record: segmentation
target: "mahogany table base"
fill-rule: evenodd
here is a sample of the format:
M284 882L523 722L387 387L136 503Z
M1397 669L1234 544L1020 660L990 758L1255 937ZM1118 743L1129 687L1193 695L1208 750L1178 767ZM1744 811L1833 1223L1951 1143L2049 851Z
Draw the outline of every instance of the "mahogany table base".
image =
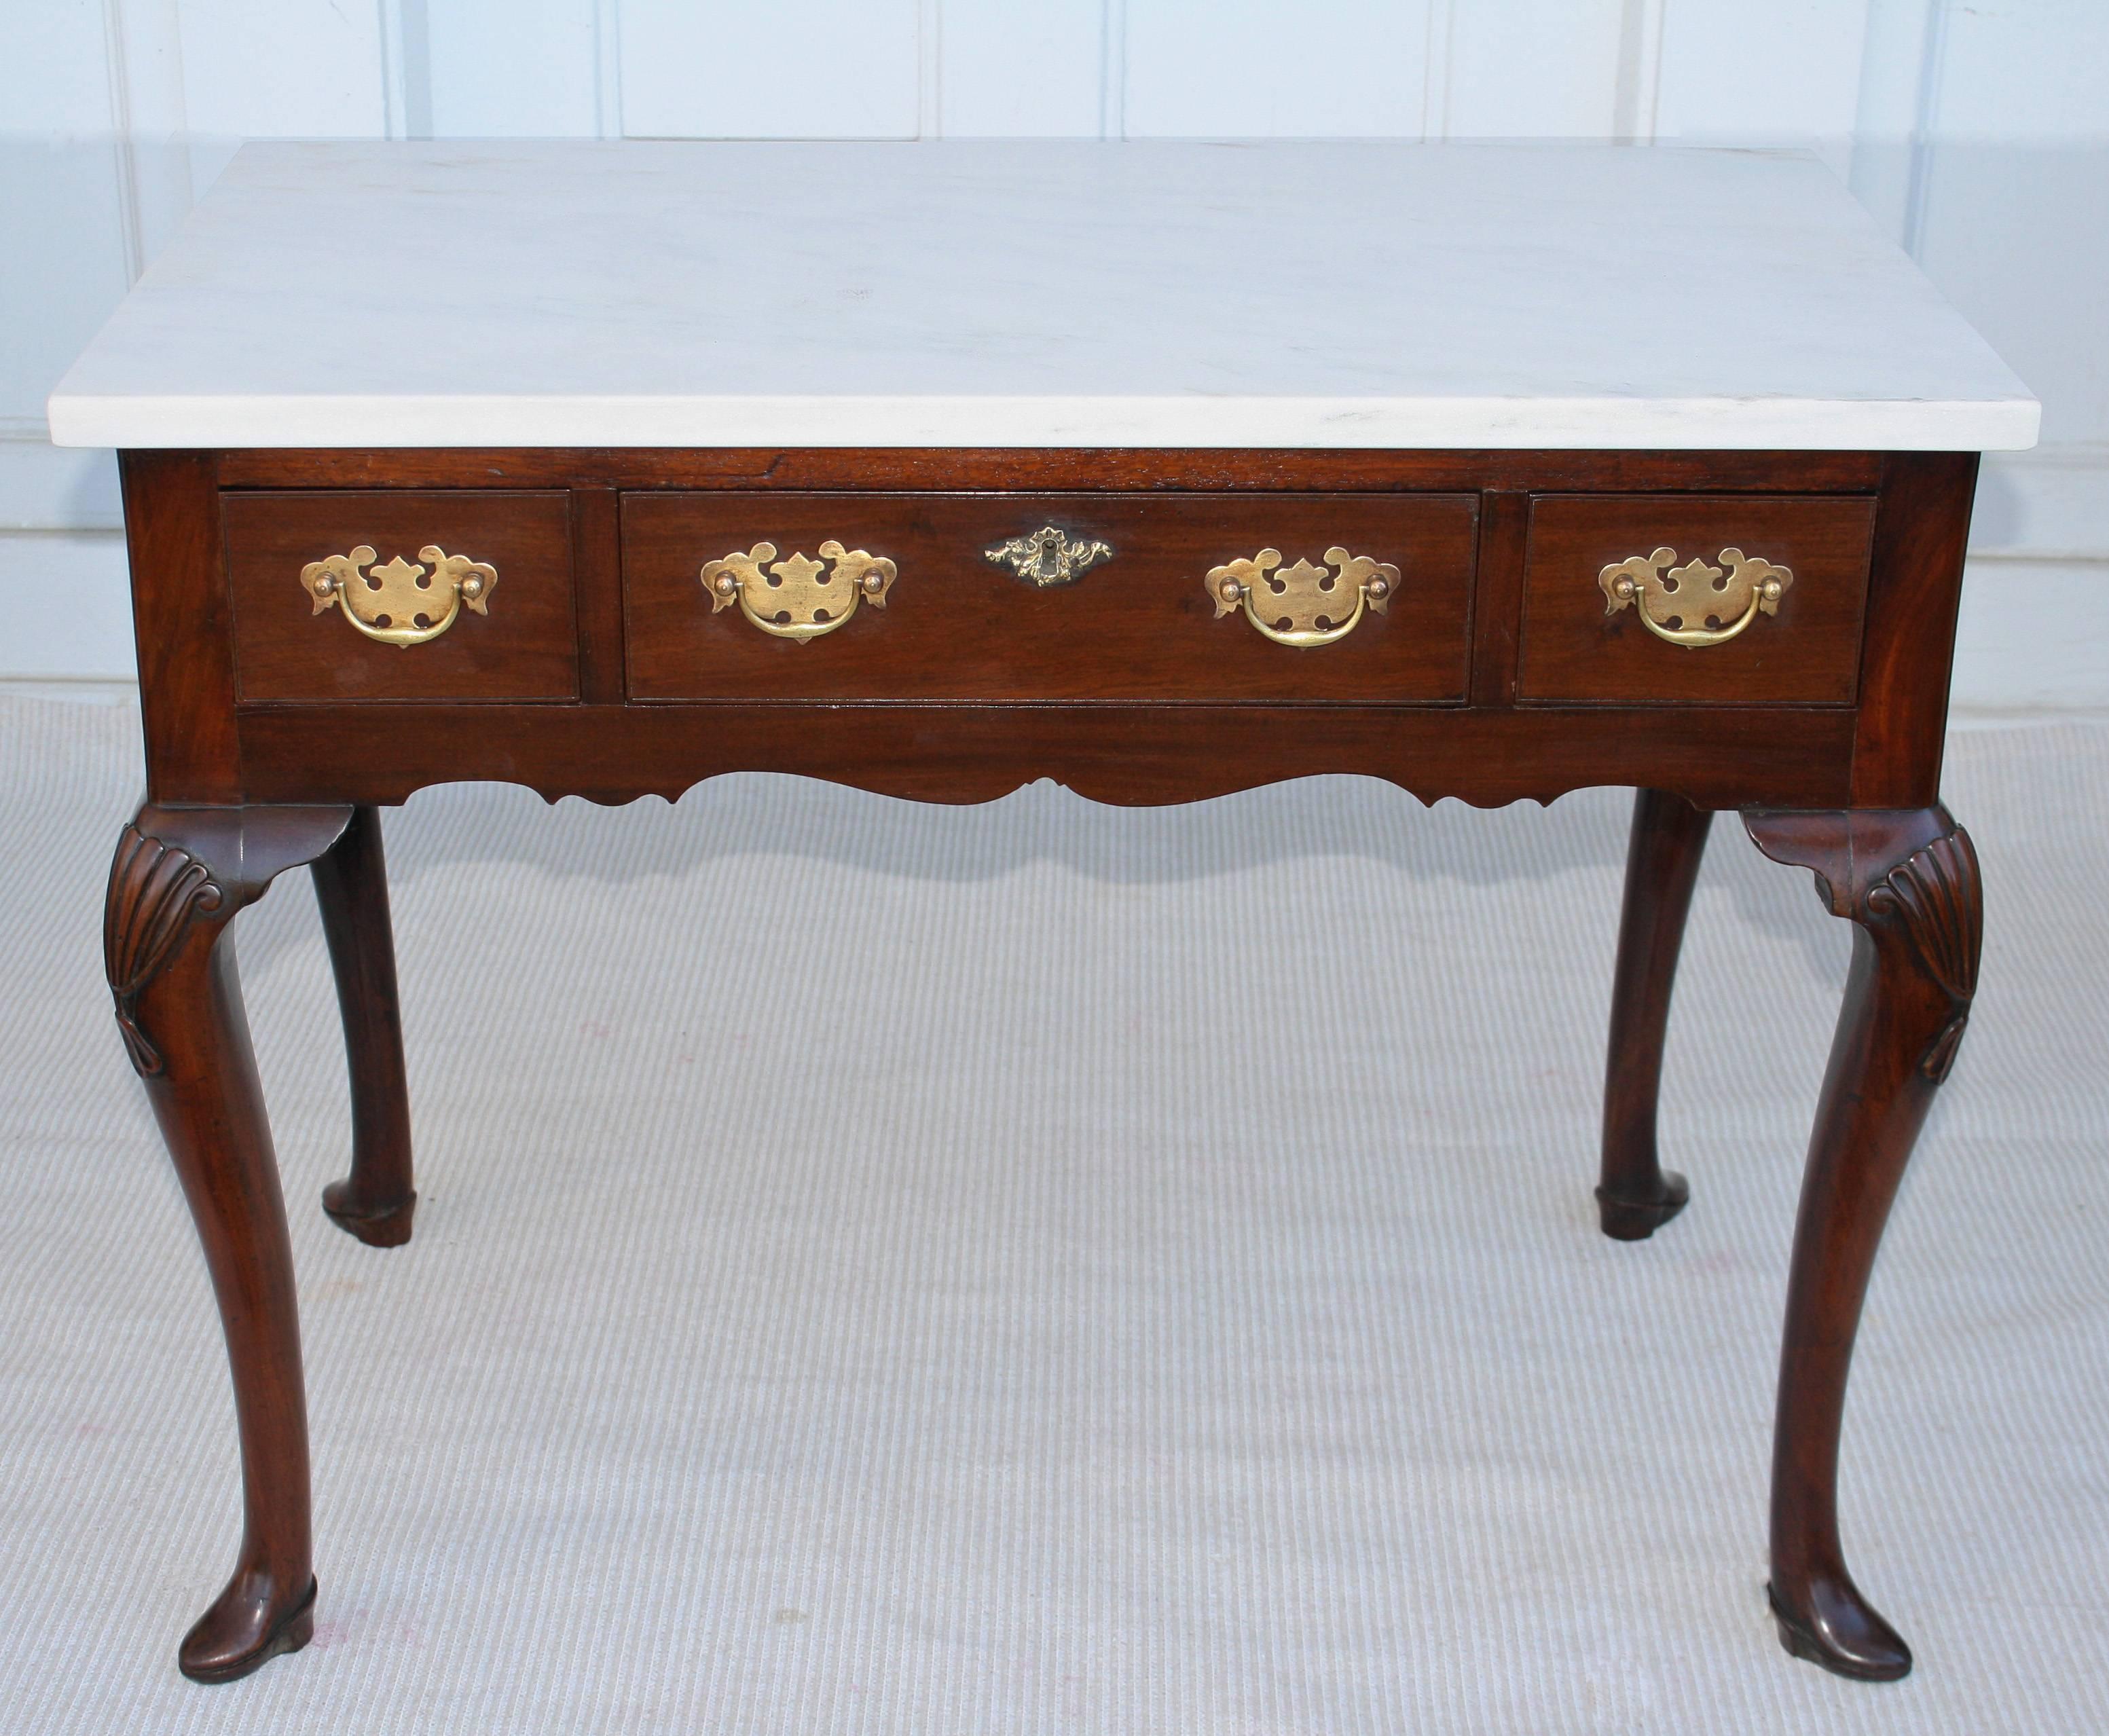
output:
M187 1676L226 1681L308 1642L315 1599L300 1346L287 1220L235 967L231 921L288 868L311 865L343 1014L354 1104L350 1172L323 1197L331 1219L377 1247L408 1241L415 1203L401 1026L377 809L431 782L479 776L618 800L736 769L791 770L931 800L981 800L1044 775L1116 803L1192 800L1291 775L1353 769L1487 805L1609 782L1638 785L1614 994L1598 1202L1606 1235L1646 1238L1686 1206L1687 1183L1660 1166L1655 1124L1667 1016L1680 945L1713 811L1735 809L1766 855L1812 871L1825 905L1856 927L1853 966L1810 1143L1789 1281L1773 1475L1770 1600L1786 1649L1848 1677L1893 1680L1911 1667L1907 1645L1855 1586L1840 1549L1835 1498L1840 1424L1852 1348L1881 1230L1917 1134L1962 1037L1976 977L1982 910L1975 850L1936 798L1949 653L1975 458L1942 454L711 454L129 453L125 470L149 754L150 799L122 832L109 880L105 945L118 1020L195 1216L226 1335L241 1436L245 1522L233 1575L179 1648ZM641 704L617 525L625 491L1077 488L1119 499L1231 487L1258 512L1272 490L1466 491L1471 521L1468 657L1451 703L973 697L905 705L797 694ZM578 695L563 702L255 699L239 686L226 525L280 489L522 488L560 489L572 539ZM1579 488L1646 521L1642 494L1816 493L1872 503L1872 552L1847 704L1692 703L1678 699L1551 706L1519 691L1532 503ZM957 678L928 647L900 653L904 687ZM783 668L826 679L825 640ZM1022 680L1054 679L1020 651Z

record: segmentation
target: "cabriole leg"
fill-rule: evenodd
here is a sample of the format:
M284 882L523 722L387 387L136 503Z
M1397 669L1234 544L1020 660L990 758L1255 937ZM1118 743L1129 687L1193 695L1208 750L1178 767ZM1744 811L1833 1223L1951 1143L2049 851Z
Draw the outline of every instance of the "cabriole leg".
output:
M278 1170L245 1016L228 922L284 868L314 858L334 843L350 817L349 809L174 809L146 807L120 835L107 891L105 934L107 972L126 1048L145 1085L200 1235L228 1346L241 1441L245 1524L235 1571L178 1648L179 1668L193 1680L217 1683L246 1675L273 1655L303 1647L312 1634L315 1584L312 1569L308 1448L300 1348L290 1249Z
M1771 1603L1786 1649L1840 1675L1873 1681L1899 1679L1912 1666L1908 1647L1858 1589L1843 1560L1835 1489L1843 1406L1854 1338L1878 1242L1918 1130L1956 1053L1976 985L1982 931L1979 864L1968 836L1938 808L1822 814L1754 813L1744 816L1754 840L1773 859L1812 868L1827 908L1856 924L1854 958L1807 1159L1790 1279L1777 1417L1771 1535Z
M353 1146L350 1174L323 1189L323 1208L332 1220L361 1241L378 1248L400 1246L409 1240L415 1205L408 1093L380 814L371 806L359 806L336 845L310 866L336 982L350 1077Z
M1656 1118L1668 1014L1687 914L1713 816L1673 795L1644 788L1637 791L1629 841L1607 1059L1601 1183L1596 1190L1602 1232L1621 1241L1644 1239L1682 1210L1690 1193L1683 1175L1662 1171L1657 1152Z

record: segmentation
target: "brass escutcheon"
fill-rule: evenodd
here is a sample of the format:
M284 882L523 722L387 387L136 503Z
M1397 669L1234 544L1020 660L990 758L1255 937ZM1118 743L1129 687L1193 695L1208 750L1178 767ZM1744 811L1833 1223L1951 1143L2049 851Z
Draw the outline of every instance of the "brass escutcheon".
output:
M1027 535L1014 538L985 551L985 558L994 563L1009 566L1018 579L1043 588L1073 582L1091 567L1112 557L1115 552L1108 543L1099 540L1071 542L1065 532L1051 525Z
M801 643L838 629L850 619L862 600L883 609L897 572L893 560L845 548L832 538L819 544L820 561L796 552L779 562L775 544L759 541L743 554L737 551L704 564L699 578L711 597L713 614L736 602L745 618L765 632Z
M418 551L419 566L398 556L376 567L376 549L363 543L345 555L328 557L302 566L300 583L311 602L311 615L319 615L336 606L359 633L377 641L404 647L427 643L448 630L463 604L478 615L487 615L489 597L499 578L493 566L448 554L436 545L426 545Z
M1210 570L1204 580L1218 620L1242 606L1252 625L1267 638L1291 647L1310 647L1337 642L1355 629L1368 608L1384 613L1401 577L1397 566L1334 546L1325 550L1323 566L1301 558L1288 567L1281 567L1282 553L1271 547Z
M1719 552L1720 566L1698 557L1678 566L1676 552L1666 547L1603 566L1596 580L1605 596L1607 616L1636 604L1642 625L1661 640L1691 649L1722 644L1741 634L1760 612L1773 615L1794 575L1789 569L1728 546ZM1726 624L1709 629L1704 625L1709 620Z

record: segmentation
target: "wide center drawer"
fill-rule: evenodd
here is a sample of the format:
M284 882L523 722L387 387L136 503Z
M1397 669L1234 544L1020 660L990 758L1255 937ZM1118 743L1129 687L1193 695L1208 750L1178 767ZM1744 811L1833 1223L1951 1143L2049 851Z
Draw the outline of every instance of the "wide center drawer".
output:
M762 698L930 700L1458 702L1465 697L1478 501L1472 494L1114 494L746 493L629 493L621 503L626 688L633 699Z

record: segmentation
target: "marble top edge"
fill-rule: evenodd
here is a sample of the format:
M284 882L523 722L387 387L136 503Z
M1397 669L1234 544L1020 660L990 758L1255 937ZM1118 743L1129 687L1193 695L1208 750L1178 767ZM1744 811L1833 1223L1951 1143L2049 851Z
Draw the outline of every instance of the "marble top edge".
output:
M2036 444L2041 408L2033 398L1944 402L1680 400L1673 408L1618 399L1369 401L1345 410L1338 400L963 399L579 399L122 398L77 395L52 400L52 440L59 446L129 449L1095 449L1421 450L1441 449L2023 450Z
M50 399L53 441L88 446L1066 446L2014 449L2034 443L2037 402L1818 161L1802 152L1520 142L1235 141L273 142L246 146Z

